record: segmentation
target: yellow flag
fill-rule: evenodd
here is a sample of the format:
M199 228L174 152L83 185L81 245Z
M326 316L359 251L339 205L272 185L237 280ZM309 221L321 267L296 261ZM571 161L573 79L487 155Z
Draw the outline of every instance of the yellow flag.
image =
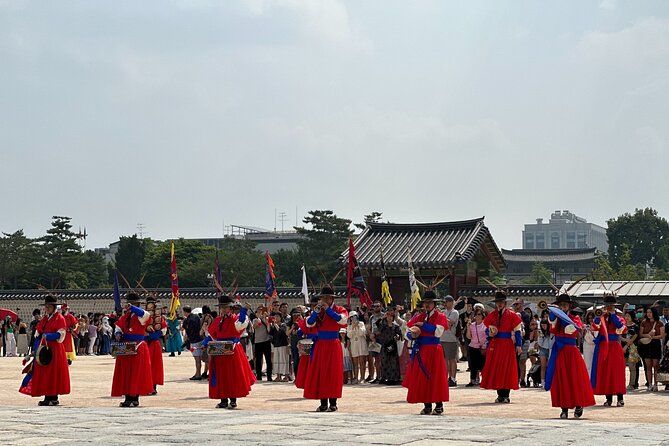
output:
M176 319L176 310L180 305L178 280L176 260L174 250L174 243L172 240L171 249L171 286L172 290L171 299L168 318L172 320Z
M411 311L415 310L417 304L421 299L420 293L416 279L410 252L408 254L409 276L409 280L411 295Z
M384 279L382 282L381 287L381 295L385 306L392 304L392 296L391 296L388 282Z

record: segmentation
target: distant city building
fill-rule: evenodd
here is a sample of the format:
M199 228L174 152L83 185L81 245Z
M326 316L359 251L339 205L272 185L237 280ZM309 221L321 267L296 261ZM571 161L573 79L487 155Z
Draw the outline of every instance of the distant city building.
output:
M502 249L502 253L507 263L507 268L505 276L510 284L519 284L532 275L533 266L537 263L541 263L551 271L551 277L545 278L558 286L567 281L577 280L590 273L597 267L596 259L598 255L596 248L584 248L582 249L520 249L508 250Z
M556 210L551 216L548 223L544 223L542 218L538 218L535 224L525 224L523 232L522 248L527 250L538 249L575 249L594 248L602 252L608 252L608 242L605 228L593 223L589 223L583 218L579 217L567 210Z

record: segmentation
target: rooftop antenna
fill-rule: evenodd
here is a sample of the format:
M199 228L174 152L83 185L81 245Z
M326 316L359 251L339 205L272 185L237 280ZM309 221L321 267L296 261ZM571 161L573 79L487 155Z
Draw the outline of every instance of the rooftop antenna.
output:
M138 233L137 234L140 239L143 239L145 234L146 234L145 231L146 226L142 223L137 223L137 229Z
M281 233L285 232L284 231L284 222L287 221L287 216L286 212L281 211L279 214L279 220L281 224Z

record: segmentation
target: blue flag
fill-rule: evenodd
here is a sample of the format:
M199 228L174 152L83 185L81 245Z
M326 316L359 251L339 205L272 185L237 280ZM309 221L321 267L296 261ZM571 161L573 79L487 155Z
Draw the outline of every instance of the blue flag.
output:
M120 317L122 313L121 298L119 289L118 272L115 271L114 280L114 291L115 311L117 316Z

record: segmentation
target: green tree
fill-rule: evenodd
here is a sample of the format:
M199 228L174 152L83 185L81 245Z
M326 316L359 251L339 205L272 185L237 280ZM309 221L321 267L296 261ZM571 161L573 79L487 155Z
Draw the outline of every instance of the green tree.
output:
M523 280L523 283L528 284L549 284L554 282L553 271L548 268L541 262L535 262L533 265L531 276Z
M629 249L629 259L627 263L633 265L640 264L644 265L648 264L661 269L667 269L669 265L669 224L666 219L659 217L657 211L651 208L636 209L634 214L626 213L616 218L608 220L607 234L609 245L609 260L614 269L619 270L623 262L624 250Z
M381 222L382 212L372 211L371 213L364 216L364 219L362 224L355 224L355 225L358 229L363 230L366 226L367 224L372 223Z
M20 288L34 271L35 267L35 263L29 261L36 256L37 247L33 241L25 236L23 230L19 230L11 234L3 233L3 237L0 237L0 288Z
M81 253L81 249L77 242L76 234L72 231L71 218L62 216L54 216L52 219L51 228L47 230L47 234L40 239L43 247L45 259L42 280L43 278L49 288L60 287L69 288L75 284L68 283L67 278L73 278L73 273L77 272L77 257Z
M133 286L141 279L142 273L142 266L146 253L146 245L152 242L148 239L139 239L136 234L130 237L124 236L120 237L118 250L115 256L114 261L116 270L122 273ZM113 281L112 277L109 281Z
M340 267L341 255L347 246L347 240L354 233L351 229L351 220L337 217L332 210L310 210L308 216L303 219L303 223L312 226L308 229L303 227L294 227L298 234L305 237L298 242L299 252L307 265L321 270L328 280L332 279ZM343 275L339 275L342 281Z

